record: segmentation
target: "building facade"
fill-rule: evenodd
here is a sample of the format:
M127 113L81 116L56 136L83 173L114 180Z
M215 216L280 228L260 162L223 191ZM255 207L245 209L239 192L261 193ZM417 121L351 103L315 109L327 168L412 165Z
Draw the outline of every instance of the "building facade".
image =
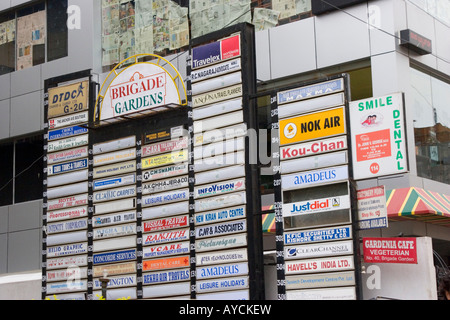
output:
M241 22L248 22L255 26L255 46L258 114L259 127L267 129L270 122L270 96L274 92L348 73L349 102L403 93L406 153L407 169L399 173L355 180L357 190L384 185L387 194L389 227L359 231L359 237L424 237L424 247L434 249L425 259L436 267L434 282L447 271L450 260L450 161L449 140L450 114L446 102L450 96L450 7L445 0L408 0L328 1L328 8L319 1L221 1L217 2L183 1L132 1L81 0L41 1L10 0L0 4L0 55L2 59L0 74L0 144L3 168L0 178L0 271L2 288L32 287L24 297L22 290L7 289L16 298L41 298L44 130L45 116L45 81L90 69L91 80L100 86L119 62L136 54L155 53L170 61L181 74L181 78L186 79L189 41ZM276 276L270 264L274 262L273 253L276 249L274 230L266 230L263 240L267 266L265 275L266 299L276 299ZM407 299L412 297L380 288L371 290L367 285L370 264L361 262L358 298L369 299L382 296ZM273 205L273 175L261 174L262 208ZM382 273L408 272L400 270L381 269ZM437 298L436 292L420 298ZM428 288L434 289L437 283L430 283Z

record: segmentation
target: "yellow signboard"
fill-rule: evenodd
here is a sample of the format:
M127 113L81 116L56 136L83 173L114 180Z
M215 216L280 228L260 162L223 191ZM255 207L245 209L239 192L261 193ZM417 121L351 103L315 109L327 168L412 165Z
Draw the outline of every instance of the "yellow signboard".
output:
M336 135L344 134L346 131L344 111L344 107L339 107L341 108L329 109L324 111L312 113L291 118L285 119L279 121L279 127L280 145L284 145L304 141L323 138Z
M143 159L142 160L142 169L146 169L159 166L185 161L188 159L188 152L185 148L184 150L177 151L147 158Z
M86 80L69 85L48 89L48 118L51 118L82 111L88 110L88 99L89 81Z

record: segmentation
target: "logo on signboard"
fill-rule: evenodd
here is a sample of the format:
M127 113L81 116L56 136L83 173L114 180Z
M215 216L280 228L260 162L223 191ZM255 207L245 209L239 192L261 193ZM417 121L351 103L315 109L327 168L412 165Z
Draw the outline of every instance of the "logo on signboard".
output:
M284 129L284 134L286 138L290 139L294 138L297 133L297 126L293 123L288 123Z

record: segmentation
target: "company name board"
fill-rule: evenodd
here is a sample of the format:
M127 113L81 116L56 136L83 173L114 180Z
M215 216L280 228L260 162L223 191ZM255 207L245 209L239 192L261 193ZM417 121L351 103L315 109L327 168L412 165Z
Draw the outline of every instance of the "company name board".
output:
M71 115L61 117L48 120L49 124L49 129L55 129L61 127L69 126L83 123L88 122L88 112L81 112L83 113L79 113Z
M333 271L350 270L354 268L353 256L344 256L342 257L336 257L317 259L311 259L291 261L286 261L286 274L307 273L324 272Z
M279 121L280 139L280 146L297 142L323 138L346 133L346 129L344 111L344 107L339 107L341 108L330 109L323 111L312 113L291 118L284 119Z
M94 227L105 226L109 225L118 224L126 222L136 221L136 211L129 211L127 212L121 212L107 215L97 216L92 219L93 228Z
M178 216L147 221L143 221L143 232L150 232L154 231L161 230L176 228L187 227L188 225L188 215L181 215L183 216Z
M245 179L244 178L231 181L227 181L219 182L208 185L199 186L194 189L194 198L208 197L209 196L218 195L231 192L245 190Z
M198 70L193 70L191 73L191 80L193 83L199 81L209 79L209 78L218 76L232 72L237 71L241 69L241 62L239 58L231 60Z
M50 247L47 248L47 257L51 258L52 257L64 256L69 255L74 255L87 253L87 242L82 242L84 243L78 243L68 244Z
M416 238L363 238L363 247L364 261L367 263L397 263L416 264L418 263L417 256L417 251Z
M142 148L142 157L150 156L155 154L174 151L184 149L188 147L188 137L181 137L179 138L161 142L155 144L144 146Z
M282 177L282 185L284 190L291 189L296 189L303 188L315 185L339 181L348 179L348 166L338 166L340 167L335 167L292 174L284 175Z
M190 273L189 269L183 269L179 270L177 269L175 270L161 271L155 272L151 272L143 274L143 284L146 285L156 284L161 283L181 281L190 279Z
M118 177L113 177L94 181L93 184L93 190L100 190L108 188L112 188L122 186L124 185L136 183L136 175L135 173L127 175Z
M143 258L145 259L158 257L174 255L183 254L188 254L189 252L190 246L189 242L180 242L178 243L168 244L164 244L153 246L145 247L143 250Z
M163 243L189 240L189 229L179 229L181 230L171 231L165 231L147 234L146 233L143 237L143 245L149 245Z
M112 252L95 254L93 256L93 261L94 265L99 264L117 262L132 260L136 259L136 249L132 249L128 250L124 250Z
M346 209L350 209L350 200L348 195L344 196L340 196L325 198L311 200L287 204L283 204L282 210L283 212L283 216L286 217L301 215L306 214L313 214L319 212Z
M166 165L174 163L186 161L188 156L188 154L187 150L182 150L180 151L176 151L169 153L142 159L142 169L146 169L154 167Z
M278 92L277 97L278 103L280 104L292 102L305 99L317 97L322 95L329 94L345 90L344 89L344 84L343 79L338 79L316 84L310 85L284 91Z
M343 136L338 137L316 141L286 146L280 148L280 159L283 160L309 156L326 152L342 150L347 148L347 137Z
M226 223L210 225L200 227L196 228L196 238L201 238L208 237L212 236L225 235L233 233L246 232L246 220L240 220Z
M88 160L86 159L81 159L83 160L79 160L58 164L52 165L47 167L47 174L50 175L65 173L73 171L82 169L86 169L88 166Z
M88 147L86 146L84 147L78 148L70 150L66 150L58 152L52 153L47 154L47 164L51 164L66 161L71 161L87 157L88 155Z
M143 271L147 271L165 269L179 268L188 267L189 265L189 256L182 256L180 257L166 258L162 259L158 259L144 260L143 263Z
M246 214L246 206L240 206L232 208L216 210L216 211L197 213L195 216L195 225L199 225L224 221L234 219L241 218L245 218Z
M322 242L326 241L341 240L351 239L352 235L351 226L345 226L341 227L332 227L328 228L314 229L302 231L293 231L284 233L284 241L286 245L306 243Z
M64 86L52 88L48 89L48 118L58 117L58 116L71 113L87 110L88 106L89 88L89 81L85 80L87 81L82 81L72 84Z
M84 127L78 126L73 126L71 127L65 128L57 130L51 131L49 131L48 136L48 141L50 141L65 138L76 135L83 134L88 132L88 129Z
M192 68L194 69L206 66L225 60L236 57L240 56L240 35L236 35L231 37L200 46L196 47L192 49Z

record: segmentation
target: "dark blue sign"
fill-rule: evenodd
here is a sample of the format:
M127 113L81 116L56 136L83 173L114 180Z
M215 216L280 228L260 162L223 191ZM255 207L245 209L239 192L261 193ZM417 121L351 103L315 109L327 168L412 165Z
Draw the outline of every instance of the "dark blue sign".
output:
M72 126L74 127L69 127L57 130L51 131L48 134L48 141L65 138L68 137L85 133L89 130L88 129L80 126Z
M97 254L93 254L93 265L114 262L127 261L136 259L136 249L131 249L129 250L124 250L120 251Z

